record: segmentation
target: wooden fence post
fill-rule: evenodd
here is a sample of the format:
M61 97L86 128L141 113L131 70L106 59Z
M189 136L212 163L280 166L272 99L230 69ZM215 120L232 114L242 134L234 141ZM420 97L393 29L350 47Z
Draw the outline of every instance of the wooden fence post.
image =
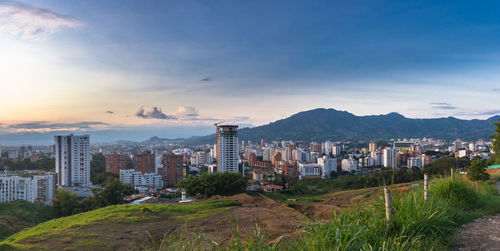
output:
M427 201L428 201L428 175L426 174L424 174L424 200Z
M454 169L452 167L451 169L451 180L453 180L454 173Z
M386 214L386 218L388 222L391 220L392 216L392 203L390 191L387 187L384 188L385 200Z

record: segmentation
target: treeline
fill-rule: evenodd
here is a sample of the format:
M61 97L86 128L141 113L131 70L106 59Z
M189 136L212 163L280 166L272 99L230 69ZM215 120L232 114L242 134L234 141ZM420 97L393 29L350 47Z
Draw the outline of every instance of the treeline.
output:
M470 166L470 162L468 158L461 158L448 157L439 159L427 166L422 170L418 168L405 168L394 170L388 168L382 169L382 171L367 176L355 175L345 175L328 179L307 179L295 182L290 190L282 193L287 193L299 195L314 194L323 194L335 189L346 190L357 189L411 182L423 179L424 173L428 173L431 177L438 176L449 175L452 168L460 170L465 170Z
M177 185L177 187L185 189L188 194L192 195L196 195L209 197L213 195L231 195L245 192L248 185L248 179L240 174L238 173L215 173L211 174L205 173L199 176L189 176L188 179L180 181Z
M117 179L111 176L105 183L104 187L92 189L93 196L82 199L77 197L76 195L70 191L61 189L57 189L53 205L56 215L60 217L93 210L103 207L113 205L122 204L126 202L124 196L135 194L137 191L129 184L123 184Z
M0 160L0 169L4 171L6 167L10 170L16 171L25 170L35 170L50 171L54 171L55 169L55 159L51 158L47 156L42 156L39 160L33 161L32 162L30 158L22 159L23 160L8 159Z

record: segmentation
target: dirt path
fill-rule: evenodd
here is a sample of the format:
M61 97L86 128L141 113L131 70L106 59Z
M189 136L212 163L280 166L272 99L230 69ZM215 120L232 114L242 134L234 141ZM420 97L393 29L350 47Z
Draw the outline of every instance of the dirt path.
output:
M481 218L474 221L463 226L461 230L455 235L455 244L456 242L455 250L492 250L490 251L496 250L500 251L500 215ZM496 182L496 189L500 192L500 182Z

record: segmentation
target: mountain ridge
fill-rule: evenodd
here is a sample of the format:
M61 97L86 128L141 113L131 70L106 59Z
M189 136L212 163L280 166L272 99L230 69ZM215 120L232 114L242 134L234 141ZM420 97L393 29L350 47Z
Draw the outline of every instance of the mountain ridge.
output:
M451 140L458 138L466 140L485 139L494 131L494 126L490 123L497 122L500 118L499 114L484 120L477 119L465 120L453 117L433 118L408 118L396 112L386 114L358 116L346 111L341 111L330 108L318 108L313 110L303 111L282 119L263 125L251 128L243 128L238 131L240 140L250 140L256 142L262 139L268 142L275 140L292 140L323 141L327 140L342 141L377 140L385 140L401 138L420 138L424 137ZM215 134L205 136L193 137L186 139L186 143L197 144L209 144L215 142Z

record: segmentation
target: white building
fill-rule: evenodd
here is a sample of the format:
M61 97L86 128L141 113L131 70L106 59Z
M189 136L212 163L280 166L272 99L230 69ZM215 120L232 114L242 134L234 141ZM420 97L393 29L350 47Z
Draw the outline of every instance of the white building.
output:
M121 170L120 171L120 181L124 184L131 184L134 188L141 187L149 187L153 186L157 188L157 189L161 189L164 185L163 181L162 176L154 173L147 173L143 174L139 171L135 171L134 169L123 169Z
M90 163L91 159L90 150L90 135L74 135L72 134L67 136L55 136L56 166L55 168L58 175L57 185L71 187L75 186L88 187L92 186L90 179Z
M56 173L48 173L40 175L34 175L31 181L31 196L35 201L37 198L41 201L49 201L55 198L55 194L57 187L56 185L57 175Z
M43 201L47 201L52 200L55 196L55 179L56 175L54 173L50 174L42 175L37 175L32 178L25 178L17 176L0 176L0 202L7 202L15 200L24 200L29 201L34 203L37 198Z
M356 160L351 158L347 159L343 159L341 165L342 163L342 171L349 172L353 172L351 171L357 172L358 166L358 164Z
M327 141L323 143L323 147L322 148L323 154L328 155L329 155L332 153L332 149L333 143L331 141Z
M335 158L331 158L327 156L323 156L323 157L317 159L317 164L320 165L321 169L321 177L324 179L329 178L332 171L333 172L337 172L337 159Z
M423 165L422 164L422 158L420 157L412 157L408 158L408 168L417 167L421 169L422 169Z
M238 168L239 162L239 146L237 130L238 126L232 125L217 125L216 127L217 159L217 164L218 172L231 172L236 173L240 170Z
M383 148L382 154L383 152L383 156L382 165L385 167L393 167L393 162L395 157L395 153L394 149L388 148L384 149Z
M301 179L305 177L320 177L321 175L321 166L318 164L309 164L299 163L298 166L299 179Z
M341 151L341 147L336 145L333 145L332 148L332 153L334 156L338 156L339 155Z
M383 153L380 151L375 150L370 153L371 158L373 159L374 165L375 166L379 166L383 165Z

